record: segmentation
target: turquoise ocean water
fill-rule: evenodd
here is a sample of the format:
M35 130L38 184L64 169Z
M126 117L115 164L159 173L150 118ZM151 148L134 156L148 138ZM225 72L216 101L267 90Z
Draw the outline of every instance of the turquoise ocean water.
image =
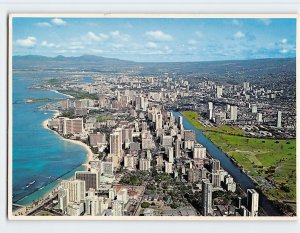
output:
M36 109L46 103L18 103L27 98L65 98L64 96L50 91L35 89L28 89L31 85L36 83L36 78L42 79L46 77L53 77L53 74L35 74L13 74L13 121L13 143L12 147L13 167L13 202L20 204L28 204L39 199L52 189L59 183L60 179L68 178L72 176L76 170L85 170L81 164L85 162L87 152L82 146L68 142L63 140L52 132L42 127L42 122L47 119L53 116L53 111L43 111Z

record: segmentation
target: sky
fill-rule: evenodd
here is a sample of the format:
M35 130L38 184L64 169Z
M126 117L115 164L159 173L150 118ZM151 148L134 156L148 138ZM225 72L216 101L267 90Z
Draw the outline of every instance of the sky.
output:
M243 18L144 18L51 18L15 17L13 21L13 55L40 55L54 57L59 55L68 56L94 55L143 62L212 61L219 60L240 60L251 59L296 57L296 19L270 18L257 19Z

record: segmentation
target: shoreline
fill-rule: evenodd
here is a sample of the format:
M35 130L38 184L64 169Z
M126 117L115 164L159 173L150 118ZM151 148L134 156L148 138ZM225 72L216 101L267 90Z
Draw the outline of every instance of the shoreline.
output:
M53 130L52 130L48 127L48 123L50 119L46 119L46 120L42 122L42 126L43 128L48 130L52 132L58 136L59 136L61 140L67 141L81 146L84 147L87 152L86 156L87 156L86 160L82 165L86 167L86 171L89 167L89 162L94 159L94 155L90 147L86 144L78 140L69 139L65 138L62 136L57 132ZM52 110L56 112L53 117L54 118L56 118L61 113L57 110Z
M76 97L66 94L62 93L56 90L50 89L48 90L51 91L57 94L63 95L69 98L74 98Z
M56 118L60 115L60 111L58 110L48 110L54 112L53 116L43 121L41 125L44 129L48 130L57 135L62 140L68 141L68 142L76 144L81 146L84 147L87 153L86 154L86 158L85 162L80 165L83 166L84 166L86 171L90 167L89 162L94 159L94 155L92 151L88 145L80 141L71 139L67 139L65 138L55 131L50 129L48 126L49 119ZM56 185L48 191L43 195L39 197L36 201L42 201L46 199L51 197L51 196L56 190L59 185L60 184ZM17 214L21 212L25 213L24 212L28 207L31 208L32 208L32 206L33 202L25 205L26 207L24 211L24 207L15 210L14 213ZM44 187L48 185L50 184L48 184L46 185L42 187ZM67 171L66 173L70 172L71 171ZM73 177L74 177L74 175L70 176ZM33 193L36 192L35 190ZM20 199L21 200L24 198Z

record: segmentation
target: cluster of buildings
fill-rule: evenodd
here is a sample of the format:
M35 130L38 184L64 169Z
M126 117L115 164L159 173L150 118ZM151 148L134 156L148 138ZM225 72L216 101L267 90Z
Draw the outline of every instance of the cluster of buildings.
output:
M189 85L187 81L174 81L174 88L168 86L173 80L169 80L160 88L160 83L156 78L150 77L141 82L124 78L104 81L100 78L97 82L103 82L97 93L99 96L98 100L76 99L70 98L62 102L60 111L69 113L69 117L58 117L49 121L47 126L64 136L83 141L93 149L94 155L86 171L77 171L72 179L63 181L58 190L57 209L64 215L120 216L127 215L154 214L150 207L143 211L140 206L144 198L144 192L147 188L147 180L139 186L121 183L123 175L133 174L138 171L147 173L151 175L154 171L158 173L164 173L192 188L192 192L199 191L203 202L200 210L192 207L193 211L176 211L182 214L192 213L205 216L214 216L220 213L227 215L257 216L259 196L255 190L248 190L246 203L234 207L234 211L227 211L227 207L214 205L213 192L218 191L235 193L238 187L231 175L221 167L220 161L209 156L205 147L197 142L195 131L185 129L183 125L183 119L180 115L177 120L172 111L165 110L170 102L177 100L178 96L188 97ZM238 121L238 105L228 105L224 117L211 100L208 104L207 114L212 121L221 121L228 116L231 122ZM221 98L226 93L222 87L216 86L216 98ZM98 89L88 84L85 90L94 93ZM161 215L174 214L170 209L165 209ZM226 209L221 211L217 208ZM164 89L165 85L169 89Z
M214 124L218 125L223 124L232 125L241 128L247 132L249 136L258 137L281 138L295 138L296 134L296 113L295 90L290 90L290 86L268 86L256 83L252 84L248 82L244 82L240 85L226 84L221 85L212 81L201 81L189 88L190 92L190 96L179 100L177 104L182 109L191 109L199 112L207 119L202 122L206 125Z

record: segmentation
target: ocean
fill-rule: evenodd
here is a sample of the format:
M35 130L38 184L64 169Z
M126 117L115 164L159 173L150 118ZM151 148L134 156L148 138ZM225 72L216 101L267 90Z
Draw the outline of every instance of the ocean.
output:
M44 78L54 77L53 73L49 74L45 73L18 73L13 75L13 91L12 95L13 108L12 119L13 117L12 138L12 155L13 163L12 168L13 172L12 176L13 180L13 203L26 205L38 200L55 187L59 183L61 179L67 179L74 175L76 170L84 170L83 164L86 160L87 151L84 147L61 139L60 137L49 130L43 128L42 122L54 115L54 111L42 111L37 108L47 103L38 102L34 103L27 103L21 102L27 98L66 98L65 96L51 91L39 89L27 89L33 84L37 84L36 79L41 80Z

